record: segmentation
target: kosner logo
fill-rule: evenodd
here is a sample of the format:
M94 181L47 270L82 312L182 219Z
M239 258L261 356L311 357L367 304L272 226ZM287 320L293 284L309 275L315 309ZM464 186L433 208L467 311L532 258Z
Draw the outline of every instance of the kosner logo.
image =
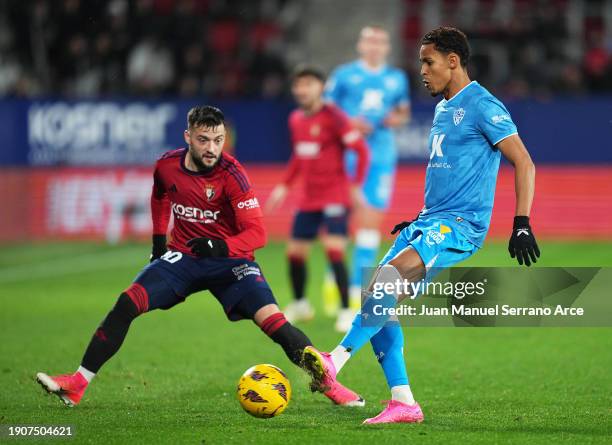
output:
M34 164L41 165L58 163L77 164L142 163L151 161L150 157L155 156L166 147L166 127L177 115L176 105L168 103L155 104L135 103L121 104L109 102L81 102L77 103L54 102L50 103L34 103L30 108L28 114L28 136L31 149L30 160Z
M195 207L189 206L185 206L181 204L173 203L171 207L174 214L178 219L182 219L191 222L214 223L218 218L220 211L205 210Z

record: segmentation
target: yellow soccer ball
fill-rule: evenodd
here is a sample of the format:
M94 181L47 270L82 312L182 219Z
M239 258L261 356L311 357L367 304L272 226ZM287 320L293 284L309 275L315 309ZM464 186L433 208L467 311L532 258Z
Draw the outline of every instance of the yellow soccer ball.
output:
M291 387L288 379L284 372L276 366L268 364L259 364L248 369L241 377L238 383L237 391L236 395L243 409L248 413L255 417L262 418L268 418L277 416L285 410L289 403L291 396Z

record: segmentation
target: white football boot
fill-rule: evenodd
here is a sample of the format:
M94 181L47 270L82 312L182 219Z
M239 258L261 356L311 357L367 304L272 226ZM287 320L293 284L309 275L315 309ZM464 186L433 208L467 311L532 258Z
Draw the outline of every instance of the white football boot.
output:
M283 312L286 318L289 323L311 321L314 317L315 313L314 309L306 298L302 298L304 299L294 301L286 306Z

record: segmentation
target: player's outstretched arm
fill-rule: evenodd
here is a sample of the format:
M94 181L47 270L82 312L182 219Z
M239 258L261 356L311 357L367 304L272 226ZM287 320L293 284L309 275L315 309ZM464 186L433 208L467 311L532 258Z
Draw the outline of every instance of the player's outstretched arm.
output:
M300 163L298 158L294 155L293 155L290 160L286 171L281 182L275 186L267 200L265 206L266 213L274 212L284 201L288 193L290 186L295 182L300 170Z
M529 223L529 217L535 189L535 167L525 146L518 135L514 134L500 141L497 145L501 152L515 168L515 183L516 205L513 229L508 248L512 258L516 257L519 264L529 266L537 261L540 251Z

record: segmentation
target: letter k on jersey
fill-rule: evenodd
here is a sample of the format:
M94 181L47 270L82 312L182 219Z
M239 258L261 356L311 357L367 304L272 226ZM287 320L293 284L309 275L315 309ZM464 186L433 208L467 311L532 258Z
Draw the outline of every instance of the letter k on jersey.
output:
M432 148L430 156L430 159L432 159L434 155L439 157L443 157L444 156L441 145L445 137L445 134L435 134L433 137L432 144Z

